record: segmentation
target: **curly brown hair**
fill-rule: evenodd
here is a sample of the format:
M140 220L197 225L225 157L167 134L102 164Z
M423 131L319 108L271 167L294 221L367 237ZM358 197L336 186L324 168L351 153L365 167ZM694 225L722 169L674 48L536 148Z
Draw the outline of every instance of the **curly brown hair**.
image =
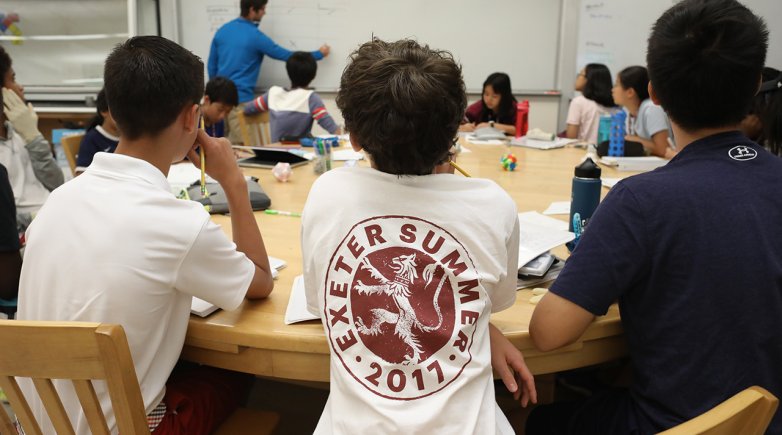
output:
M350 63L344 70L336 102L344 117L346 129L350 132L352 140L359 144L371 157L377 169L383 172L399 175L420 175L431 174L435 166L446 160L466 107L466 97L461 68L449 52L431 49L412 40L389 42L375 39L365 43L352 53Z

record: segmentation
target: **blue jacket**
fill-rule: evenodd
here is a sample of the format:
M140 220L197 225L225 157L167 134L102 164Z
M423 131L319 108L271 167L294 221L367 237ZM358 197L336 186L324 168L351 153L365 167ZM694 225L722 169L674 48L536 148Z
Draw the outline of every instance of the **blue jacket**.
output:
M254 97L254 90L264 55L268 55L275 59L285 61L290 57L293 52L278 45L270 38L258 29L255 23L244 18L239 17L223 25L216 33L212 41L208 61L208 77L224 76L232 80L237 87L240 103L251 101ZM317 61L322 59L323 55L317 50L311 52Z

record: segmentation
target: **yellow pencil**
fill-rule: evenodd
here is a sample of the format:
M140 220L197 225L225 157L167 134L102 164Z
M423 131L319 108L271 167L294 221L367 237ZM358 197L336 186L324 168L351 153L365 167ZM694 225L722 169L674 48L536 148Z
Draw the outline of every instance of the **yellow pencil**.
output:
M472 176L468 173L454 162L454 161L449 159L448 163L456 170L466 177L470 177Z
M200 149L201 174L200 184L202 197L206 197L207 192L206 191L206 181L205 164L206 166L205 159L205 153L203 144L201 144ZM201 117L200 122L200 128L205 131L205 126L203 117Z

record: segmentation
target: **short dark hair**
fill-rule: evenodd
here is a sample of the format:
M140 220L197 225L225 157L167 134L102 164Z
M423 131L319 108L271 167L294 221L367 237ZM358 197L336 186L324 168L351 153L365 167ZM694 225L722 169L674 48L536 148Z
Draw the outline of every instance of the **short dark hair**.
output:
M481 91L482 94L487 86L491 86L495 93L500 94L500 103L498 109L497 117L504 116L510 116L513 112L514 107L517 101L512 93L510 78L508 74L500 72L496 72L489 75L483 84ZM485 121L489 119L488 115L489 109L481 97L482 110L481 115L481 121Z
M199 103L204 91L204 77L203 64L200 59L189 51L174 42L158 36L137 36L117 45L106 60L104 71L104 84L110 112L125 138L133 140L146 135L155 136L172 124L186 106Z
M238 106L238 92L234 82L226 77L216 76L207 82L205 90L205 95L209 97L210 102L216 103L217 102L223 103L230 106Z
M652 85L660 104L674 122L684 129L691 131L703 128L713 128L738 124L748 112L765 62L768 43L768 32L764 21L736 0L683 0L666 11L655 23L648 41L647 64Z
M91 130L95 128L100 125L102 125L104 121L104 118L101 113L109 110L106 96L105 89L101 89L97 95L95 100L96 108L96 115L92 119L87 129L87 131Z
M313 55L309 52L297 51L292 54L286 62L286 70L291 81L292 88L303 87L307 87L315 77L317 69L317 64Z
M646 68L642 66L631 66L622 70L618 75L620 84L623 89L633 89L641 102L649 98L648 88L649 78L648 72Z
M242 17L248 16L251 8L256 10L264 7L268 2L268 0L240 0L240 13Z
M2 88L4 84L3 79L4 81L6 73L11 69L12 61L9 55L0 44L0 88Z
M336 101L343 114L346 127L353 139L368 152L379 171L398 175L419 175L430 174L436 165L446 161L466 106L465 88L460 67L449 52L431 49L412 40L389 42L376 39L363 44L351 54L350 61L343 73Z
M12 65L12 61L10 57L1 44L0 46L0 89L4 88L4 82L6 74L10 70ZM0 119L5 119L4 112L0 111ZM3 99L1 91L0 94L0 107L3 103Z
M582 91L583 96L588 99L594 101L604 107L613 107L615 104L612 95L612 77L609 69L606 65L595 63L590 63L585 66L585 73L586 83Z

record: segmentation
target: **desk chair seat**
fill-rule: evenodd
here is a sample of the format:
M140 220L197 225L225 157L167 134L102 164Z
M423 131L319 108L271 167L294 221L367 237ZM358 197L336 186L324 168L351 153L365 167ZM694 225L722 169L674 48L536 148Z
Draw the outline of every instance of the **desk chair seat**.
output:
M742 391L701 415L661 433L658 435L732 435L736 434L749 435L763 435L771 421L778 407L778 399L768 391L758 386L753 386Z
M246 146L265 146L271 144L270 127L270 119L269 112L263 112L251 115L246 115L242 112L239 112L238 117L243 143Z
M62 137L61 142L62 147L71 169L71 173L75 175L76 164L76 160L81 141L85 134L76 134Z
M15 377L31 378L57 434L73 434L73 428L52 379L71 380L92 434L109 434L108 426L91 381L105 380L120 434L150 434L142 398L126 336L122 327L118 325L78 322L45 322L0 320L0 349L13 349L13 352L0 352L0 387L5 393L11 406L27 435L41 435L42 431L17 383ZM271 433L280 417L275 414L239 409L219 429L216 434ZM12 419L0 406L0 434L16 434Z

